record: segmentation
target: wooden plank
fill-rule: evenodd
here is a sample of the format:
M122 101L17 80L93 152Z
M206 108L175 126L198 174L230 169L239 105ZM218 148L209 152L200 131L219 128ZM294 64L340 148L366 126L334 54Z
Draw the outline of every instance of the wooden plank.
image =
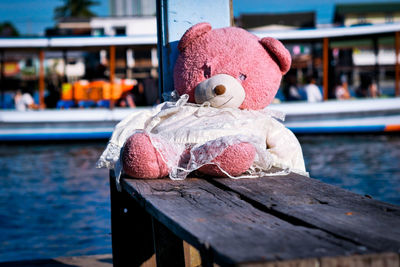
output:
M361 255L357 255L349 257L324 258L320 260L320 265L318 266L325 267L332 267L341 266L345 267L349 266L364 267L400 267L399 255L394 253L382 253L384 254Z
M111 204L111 221L112 243L113 262L115 267L122 266L155 266L155 258L152 258L154 251L154 247L152 229L152 220L149 214L134 201L132 199L126 191L118 192L115 183L115 178L110 174Z
M262 209L266 207L268 212L295 224L320 229L341 238L346 239L365 248L379 252L400 251L400 207L374 200L369 197L356 194L340 188L323 183L315 179L293 174L285 176L266 177L258 179L242 179L238 180L228 179L216 179L212 182L238 194L243 198L247 200L255 206Z
M188 242L183 241L184 246L185 260L185 266L188 267L194 267L201 266L201 260L199 252L194 247L187 243Z
M330 267L335 267L339 266L344 267L348 267L352 266L357 267L399 267L399 255L394 253L384 253L382 254L378 254L360 255L341 257L330 257L318 259L297 260L285 261L281 261L265 263L257 263L241 264L238 266L245 267L307 267L311 266Z
M305 267L316 266L314 267L320 266L320 261L317 259L312 258L312 259L293 260L283 261L268 262L250 263L239 264L238 266L243 267Z
M158 220L152 219L153 227L154 245L156 253L156 257L157 267L164 267L174 266L178 267L180 266L184 267L185 265L183 245L183 242L166 227L162 224L157 221Z
M195 24L201 22L209 22L213 28L217 28L226 27L231 25L232 8L231 4L232 0L218 0L220 1L210 0L195 1L179 0L172 1L164 0L156 1L157 5L157 17L158 53L160 73L160 83L161 95L165 92L170 92L174 90L173 79L173 70L178 54L177 46L180 39L186 30Z
M183 181L173 181L168 179L154 180L143 180L122 178L122 187L148 212L156 219L165 225L176 235L198 249L203 259L223 265L236 263L301 259L309 258L372 253L368 248L362 248L350 242L335 237L320 230L289 223L253 206L234 193L225 191L202 179L190 178Z

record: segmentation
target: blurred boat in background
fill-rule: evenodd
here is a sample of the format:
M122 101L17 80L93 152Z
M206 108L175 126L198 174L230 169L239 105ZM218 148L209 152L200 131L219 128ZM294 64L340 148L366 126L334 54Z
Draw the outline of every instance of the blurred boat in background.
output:
M400 98L384 98L382 99L362 99L342 101L328 101L317 103L300 102L294 103L273 104L268 107L286 114L284 124L296 134L367 133L400 132ZM123 108L107 109L103 108L89 109L50 110L30 111L0 111L0 141L15 141L78 140L107 139L111 136L114 126L125 117L133 112L139 112L152 107L138 107L133 109Z
M400 98L385 98L381 99L359 99L340 101L334 100L316 103L308 103L304 102L296 103L288 103L272 105L269 108L285 112L286 118L284 124L296 134L313 134L346 133L358 133L362 132L369 133L400 132Z

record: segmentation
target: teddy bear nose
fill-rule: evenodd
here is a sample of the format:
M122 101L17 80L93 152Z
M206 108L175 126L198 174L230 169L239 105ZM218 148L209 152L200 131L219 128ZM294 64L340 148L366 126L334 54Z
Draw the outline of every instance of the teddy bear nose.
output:
M224 85L217 85L214 89L215 94L218 95L223 95L226 91L226 89Z

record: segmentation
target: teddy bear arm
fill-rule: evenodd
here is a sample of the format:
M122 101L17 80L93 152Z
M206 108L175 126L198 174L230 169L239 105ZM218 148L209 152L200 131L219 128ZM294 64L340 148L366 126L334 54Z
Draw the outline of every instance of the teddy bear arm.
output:
M96 164L96 168L103 168L114 169L115 166L119 159L121 149L126 141L134 132L138 130L142 130L145 126L147 120L161 109L161 104L155 108L151 110L146 110L138 112L133 113L129 115L117 124L114 129L113 133L108 143L106 148L103 152Z
M299 171L305 173L306 171L301 147L295 135L287 128L282 124L274 119L271 120L271 125L268 136L266 141L268 150L271 154L274 160L274 165L278 167L284 168L288 167L295 171Z
M155 148L148 134L144 132L137 132L128 138L124 146L122 154L122 165L124 172L132 177L137 178L144 178L149 179L156 178L160 178L168 175L168 167L163 157L162 153ZM162 142L159 139L158 142ZM168 144L164 144L165 147Z

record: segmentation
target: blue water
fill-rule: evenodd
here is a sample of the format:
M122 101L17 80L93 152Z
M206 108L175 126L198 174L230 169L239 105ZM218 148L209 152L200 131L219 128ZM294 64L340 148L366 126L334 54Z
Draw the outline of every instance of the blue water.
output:
M359 194L372 196L375 199L400 205L400 135L331 135L313 136L311 135L299 136L299 140L302 146L307 170L312 178L317 178L327 183L338 186Z
M110 214L108 172L103 169L94 169L94 163L105 145L105 141L100 143L56 145L46 145L0 146L0 261L7 261L25 259L48 258L62 256L111 253Z
M44 144L28 145L0 145L0 261L47 258L63 256L111 253L110 214L108 172L103 169L95 169L94 165L106 142L94 143ZM364 195L368 194L374 198L400 205L400 136L372 135L341 135L337 136L300 136L307 168L311 176Z

